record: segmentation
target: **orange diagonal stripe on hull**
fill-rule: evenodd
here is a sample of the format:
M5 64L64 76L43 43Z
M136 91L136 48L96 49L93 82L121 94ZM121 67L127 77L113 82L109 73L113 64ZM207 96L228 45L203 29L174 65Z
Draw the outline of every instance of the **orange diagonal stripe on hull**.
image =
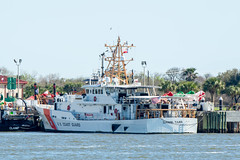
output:
M49 123L53 129L57 130L57 129L52 119L50 114L50 110L48 109L43 109L45 117L46 117Z

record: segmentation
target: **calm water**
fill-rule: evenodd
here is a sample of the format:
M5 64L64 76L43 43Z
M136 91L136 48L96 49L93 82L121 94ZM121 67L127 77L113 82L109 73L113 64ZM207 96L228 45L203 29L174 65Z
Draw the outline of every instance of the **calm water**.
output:
M121 159L119 160L128 159L225 159L229 158L234 159L240 159L240 134L190 134L186 135L158 134L151 135L121 134L95 134L55 133L33 132L0 132L0 159L58 159L56 160L65 159Z

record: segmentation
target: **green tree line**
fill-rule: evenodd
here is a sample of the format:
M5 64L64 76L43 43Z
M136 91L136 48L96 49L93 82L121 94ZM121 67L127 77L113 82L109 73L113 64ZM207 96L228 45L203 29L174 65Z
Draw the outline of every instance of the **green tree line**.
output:
M219 97L222 96L225 102L231 105L239 102L240 96L240 70L238 69L227 70L227 71L220 73L216 76L212 76L211 74L199 75L196 68L189 68L183 69L176 67L168 69L164 74L155 73L150 75L146 73L145 78L146 85L153 85L162 87L158 90L158 94L160 95L170 91L175 93L181 91L185 93L192 91L196 92L202 90L206 92L206 100L211 101L217 103ZM37 83L37 87L39 90L39 95L48 90L53 94L53 83L57 84L56 85L56 91L60 93L69 93L74 91L77 92L81 91L81 88L84 83L84 77L69 79L65 78L61 78L58 74L50 74L46 76L37 76L37 73L33 74L23 73L19 78L28 82L24 89L24 98L28 98L30 96L34 94L34 83ZM134 74L134 79L138 79L139 82L143 82L143 73ZM3 75L12 75L12 72L8 71L5 67L0 68ZM129 81L132 81L131 77Z
M29 73L24 73L20 78L23 80L27 81L28 83L29 84L25 85L24 92L24 98L30 97L30 96L34 95L34 83L36 83L37 87L39 90L39 94L41 94L45 92L47 90L51 93L53 93L53 85L55 82L56 86L56 92L58 92L60 94L75 92L79 92L82 90L81 88L84 83L83 80L83 78L79 78L71 79L60 78L58 74L50 74L46 76L41 76L38 78L36 78L36 76L28 74Z

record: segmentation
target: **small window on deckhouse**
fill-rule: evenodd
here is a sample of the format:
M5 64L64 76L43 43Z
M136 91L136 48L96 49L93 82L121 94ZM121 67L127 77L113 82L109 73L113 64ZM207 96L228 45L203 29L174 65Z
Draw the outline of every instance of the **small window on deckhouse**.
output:
M103 109L104 109L104 114L106 114L107 108L105 105Z

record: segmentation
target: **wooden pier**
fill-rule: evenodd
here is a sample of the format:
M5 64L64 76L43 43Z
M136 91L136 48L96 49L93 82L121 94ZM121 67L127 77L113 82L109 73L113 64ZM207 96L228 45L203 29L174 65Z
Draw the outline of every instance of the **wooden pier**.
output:
M199 111L197 112L198 124L198 133L238 133L240 132L239 128L240 118L240 111L217 111L209 112Z

